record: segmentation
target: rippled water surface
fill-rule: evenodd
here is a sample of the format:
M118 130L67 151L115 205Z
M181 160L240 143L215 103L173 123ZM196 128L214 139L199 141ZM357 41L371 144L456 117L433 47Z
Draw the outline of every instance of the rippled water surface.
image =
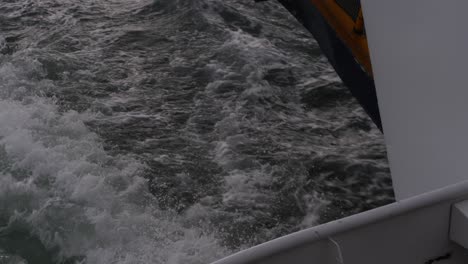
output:
M393 194L382 136L342 84L310 35L278 4L273 1L256 4L249 0L1 0L0 5L0 263L208 263L244 248L311 226L391 202Z

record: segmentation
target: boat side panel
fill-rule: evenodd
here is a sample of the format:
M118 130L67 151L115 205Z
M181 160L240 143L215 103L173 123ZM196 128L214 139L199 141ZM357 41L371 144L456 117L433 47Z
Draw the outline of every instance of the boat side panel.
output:
M381 129L381 122L373 78L370 77L356 60L348 47L339 39L334 31L326 21L313 3L309 0L277 0L284 6L312 33L324 53L342 80L367 113L377 126Z
M362 4L374 75L384 127L388 155L396 198L403 199L468 179L467 167L468 159L468 102L467 76L468 46L467 17L468 1L463 0L442 1L438 0L361 0Z
M214 263L216 264L256 264L260 263L279 264L341 263L336 259L342 259L343 263L374 264L419 264L433 263L450 264L457 264L468 263L468 251L450 241L449 236L451 205L460 201L468 199L468 181L461 184L455 185L359 214L289 235L246 250ZM334 243L330 243L331 239L339 245L339 251ZM293 262L287 261L293 258ZM444 260L439 262L434 260Z

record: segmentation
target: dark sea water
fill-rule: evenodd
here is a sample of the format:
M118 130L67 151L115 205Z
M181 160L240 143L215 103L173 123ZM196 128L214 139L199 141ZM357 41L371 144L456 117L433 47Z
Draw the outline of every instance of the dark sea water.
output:
M312 38L280 5L273 1L256 4L247 0L0 0L0 264L96 263L208 263L247 247L318 224L376 207L393 201L393 194L382 136L340 81Z

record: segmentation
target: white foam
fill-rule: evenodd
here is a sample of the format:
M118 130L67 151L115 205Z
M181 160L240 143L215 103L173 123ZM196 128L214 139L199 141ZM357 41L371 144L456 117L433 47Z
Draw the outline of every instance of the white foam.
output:
M259 209L263 206L268 206L273 199L274 193L268 191L271 186L272 182L271 174L266 171L266 169L260 169L248 172L242 171L234 171L230 173L230 175L225 178L225 186L226 190L223 196L223 204L228 206L231 204L245 208L249 207Z
M316 225L319 223L319 219L320 213L326 206L330 204L330 202L322 198L318 193L314 191L313 193L302 194L302 197L297 197L297 199L304 202L298 202L298 204L305 215L302 221L299 226L302 229L308 228Z
M158 209L152 195L148 193L146 180L140 176L144 166L129 156L111 156L105 152L98 136L87 129L84 122L96 117L91 113L78 113L74 111L61 112L52 99L36 96L52 85L33 77L41 75L41 65L32 60L23 59L4 63L0 67L0 87L3 93L0 99L0 166L0 226L10 230L20 226L39 238L48 250L57 249L59 260L77 256L85 258L85 263L206 263L228 254L227 250L219 245L215 237L193 226L185 226L186 219L182 216Z
M18 256L9 254L5 252L0 249L0 264L28 264L25 260Z

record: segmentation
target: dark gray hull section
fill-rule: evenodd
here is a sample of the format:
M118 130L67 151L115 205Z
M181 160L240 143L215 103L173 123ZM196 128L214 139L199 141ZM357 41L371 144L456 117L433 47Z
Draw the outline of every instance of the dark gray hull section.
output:
M339 76L370 117L381 131L382 127L375 87L373 78L366 73L362 67L356 60L352 54L350 49L339 39L335 32L326 21L325 19L310 0L278 0L289 12L295 16L315 38L327 58Z

